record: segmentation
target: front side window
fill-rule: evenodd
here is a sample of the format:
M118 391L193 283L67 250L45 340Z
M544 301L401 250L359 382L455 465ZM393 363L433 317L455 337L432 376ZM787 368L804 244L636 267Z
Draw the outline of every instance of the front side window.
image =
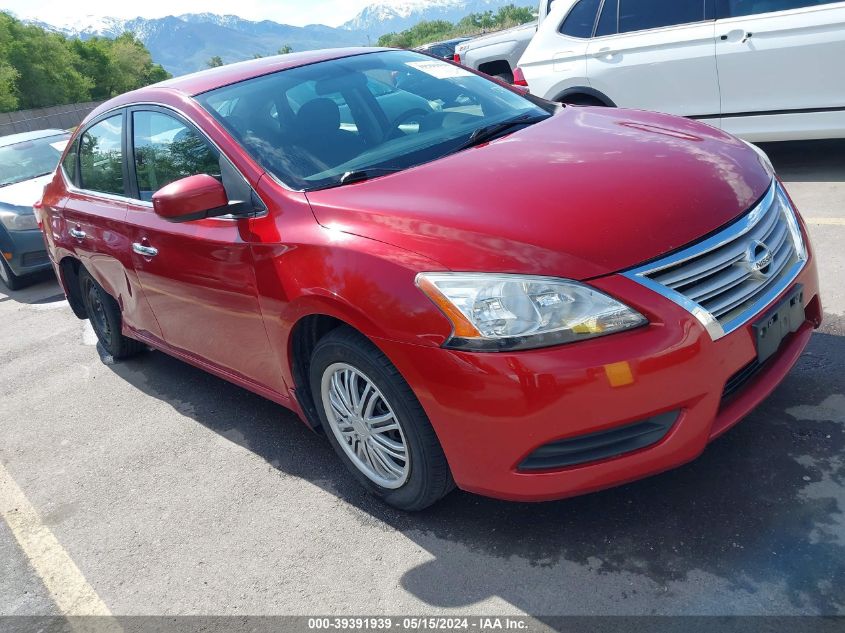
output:
M87 190L98 192L121 195L125 194L123 174L123 157L122 146L123 114L118 114L97 123L91 127L81 136L79 157L80 175L80 186Z
M224 125L233 137L269 172L290 187L306 191L341 184L343 177L355 172L373 170L383 173L406 169L460 150L475 130L521 117L533 120L550 114L531 100L456 65L410 51L385 51L321 62L243 81L197 96L199 103Z
M842 1L840 0L718 0L719 4L718 18L738 17L782 11L824 5Z
M703 0L619 0L618 27L618 33L625 33L704 21L705 17Z
M571 10L561 26L560 32L565 35L578 38L586 39L592 37L594 27L600 3L600 0L580 0Z
M0 147L0 187L10 185L39 177L48 175L54 171L67 144L68 134L58 135L16 143Z
M163 187L173 182L192 175L205 174L220 177L219 154L212 146L193 129L172 116L154 111L136 111L132 113L133 120L132 135L133 141L135 169L140 200L151 201L154 193Z

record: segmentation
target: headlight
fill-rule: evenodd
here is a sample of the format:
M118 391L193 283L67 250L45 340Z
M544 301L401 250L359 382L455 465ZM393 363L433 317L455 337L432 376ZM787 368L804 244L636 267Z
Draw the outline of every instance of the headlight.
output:
M758 146L747 141L742 141L756 153L762 166L770 176L774 176L776 172L772 162L768 155Z
M37 219L34 214L30 213L19 214L11 211L0 211L0 221L9 231L20 231L38 229Z
M497 274L459 273L420 273L416 279L417 285L441 310L453 324L453 333L446 346L451 348L481 351L520 350L537 348L593 338L637 327L647 323L645 317L629 307L593 288L576 282L556 278Z
M803 260L807 260L807 249L803 237L802 231L799 224L795 210L790 203L785 191L779 183L776 188L777 202L781 207L783 214L787 221L788 227L799 259Z

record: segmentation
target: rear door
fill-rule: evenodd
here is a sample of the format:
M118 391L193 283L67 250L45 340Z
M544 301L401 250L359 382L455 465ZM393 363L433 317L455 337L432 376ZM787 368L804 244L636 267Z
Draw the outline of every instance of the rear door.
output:
M800 124L797 120L769 118L781 114L822 114L845 109L845 2L826 0L717 0L716 42L718 67L722 98L723 127L729 131L742 133L771 126L779 127Z
M592 88L608 96L617 106L659 111L688 116L718 115L720 106L718 82L715 56L714 23L706 0L605 0L597 25L596 36L590 43L587 54L587 75Z
M136 108L129 113L130 175L135 198L128 206L127 222L130 227L134 266L161 329L164 341L179 352L278 392L284 392L279 362L271 350L258 302L250 241L249 220L226 217L179 223L167 222L154 212L151 200L156 190L184 177L205 173L221 179L231 200L251 195L251 188L223 155L189 122L171 110L149 106Z
M66 158L65 171L72 183L61 215L60 236L56 236L82 263L92 275L121 306L124 324L131 329L159 334L157 325L139 287L133 271L129 235L124 221L127 213L127 179L124 141L125 111L119 110L104 115L91 123L80 135L74 147L78 153Z

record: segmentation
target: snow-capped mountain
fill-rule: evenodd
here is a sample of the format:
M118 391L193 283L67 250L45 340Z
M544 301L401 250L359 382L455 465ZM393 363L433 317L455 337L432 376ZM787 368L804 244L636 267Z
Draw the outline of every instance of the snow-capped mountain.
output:
M282 46L291 46L295 51L372 44L383 34L408 28L423 20L443 19L456 22L470 13L497 9L508 4L535 6L538 0L384 0L365 8L359 15L339 28L316 24L302 27L287 25L269 20L251 21L232 15L220 15L209 13L188 14L152 19L141 18L125 19L87 15L59 25L33 22L44 28L82 39L99 36L116 37L125 32L131 32L147 46L154 60L176 76L205 68L207 60L218 55L227 63L249 59L257 55L275 54Z
M386 33L404 30L424 20L445 20L456 22L471 13L498 9L509 4L520 6L537 7L537 0L384 0L366 7L354 18L341 27L351 31L359 31L377 37Z

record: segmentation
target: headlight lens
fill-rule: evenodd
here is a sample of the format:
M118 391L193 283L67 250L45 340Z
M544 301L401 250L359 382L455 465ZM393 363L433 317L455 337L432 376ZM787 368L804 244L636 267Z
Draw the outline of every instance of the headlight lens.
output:
M783 214L787 221L788 227L799 259L803 260L807 260L807 249L795 210L790 203L785 191L779 183L776 188L777 202L781 207Z
M16 231L32 230L38 228L37 220L34 214L30 213L19 214L11 211L4 211L0 210L0 220L7 230Z
M420 273L416 280L418 286L441 310L453 324L453 334L446 347L482 351L520 350L537 348L593 338L626 330L646 324L648 320L636 311L592 287L559 278L471 273Z

